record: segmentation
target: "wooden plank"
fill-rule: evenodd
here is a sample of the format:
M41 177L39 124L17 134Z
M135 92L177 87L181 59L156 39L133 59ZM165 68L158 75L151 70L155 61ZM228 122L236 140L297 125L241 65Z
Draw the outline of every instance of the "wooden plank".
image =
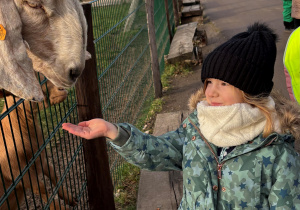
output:
M160 209L164 209L173 210L177 209L181 199L182 195L182 176L179 171L151 171L141 170L137 203L137 210ZM183 117L183 112L179 111L175 112L158 114L156 120L154 128L154 135L157 136L165 133L171 131L176 130L180 125L182 121Z
M162 209L171 210L176 209L176 204L170 199L173 199L172 193L173 191L170 184L169 177L169 171L153 171L141 170L137 202L137 210L151 210Z
M188 60L192 59L193 55L193 47L194 49L193 42L193 37L194 37L197 26L197 22L191 22L193 23L183 24L185 25L180 25L177 29L170 47L169 54L165 56L168 63L174 63L186 60Z
M174 112L158 114L156 118L153 134L153 135L158 136L170 131L176 130L180 125L182 120L182 112L180 111L176 112Z
M203 11L200 5L192 5L188 6L184 6L182 9L182 17L198 16L203 16Z
M169 174L170 185L172 190L173 190L173 193L171 193L171 200L173 201L172 203L176 210L179 206L183 195L183 176L182 171L170 171ZM176 204L176 208L175 206Z
M182 4L185 6L188 5L200 4L200 0L183 0Z

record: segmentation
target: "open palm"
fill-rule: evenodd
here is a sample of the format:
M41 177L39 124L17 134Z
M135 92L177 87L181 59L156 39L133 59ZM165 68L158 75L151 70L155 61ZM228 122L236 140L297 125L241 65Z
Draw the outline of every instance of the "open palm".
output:
M64 123L62 124L62 128L70 133L81 137L87 139L92 139L104 136L106 136L108 130L107 123L107 122L102 119L100 119L96 118L89 121L85 121L81 122L77 125L75 125L71 123Z

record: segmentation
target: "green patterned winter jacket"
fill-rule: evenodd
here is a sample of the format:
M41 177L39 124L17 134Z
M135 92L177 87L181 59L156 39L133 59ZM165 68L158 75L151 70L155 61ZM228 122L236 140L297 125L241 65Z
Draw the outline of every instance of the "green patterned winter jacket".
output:
M245 144L237 146L220 162L217 156L217 147L202 138L198 126L197 112L195 111L185 120L177 130L165 134L157 137L143 133L133 126L125 123L118 124L120 132L119 137L112 142L111 144L127 161L141 168L154 171L177 170L183 170L183 197L179 209L188 210L199 209L300 209L300 161L298 153L293 149L294 137L288 134L282 135L273 133L266 138L259 136ZM122 132L126 131L131 136L127 140L122 139Z

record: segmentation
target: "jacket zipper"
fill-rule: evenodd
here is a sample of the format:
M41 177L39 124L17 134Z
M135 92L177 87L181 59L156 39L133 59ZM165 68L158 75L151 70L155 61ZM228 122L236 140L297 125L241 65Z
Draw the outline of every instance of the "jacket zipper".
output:
M190 119L189 117L188 119L189 121L194 127L198 132L203 140L204 140L206 144L209 148L213 155L217 163L217 167L218 177L219 180L222 179L222 168L224 164L227 161L225 161L221 163L219 163L218 158L210 145L206 139L203 135L200 130Z
M222 168L224 163L220 164L218 162L218 178L219 180L222 179Z

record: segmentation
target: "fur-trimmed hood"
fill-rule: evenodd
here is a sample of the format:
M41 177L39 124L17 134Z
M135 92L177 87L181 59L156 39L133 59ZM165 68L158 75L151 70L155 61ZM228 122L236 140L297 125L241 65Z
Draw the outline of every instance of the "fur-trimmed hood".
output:
M283 133L290 133L294 136L296 141L298 141L295 146L298 151L300 151L300 107L298 103L285 98L285 97L281 95L278 91L274 90L273 89L270 96L272 97L275 102L276 111L280 121L281 129ZM203 100L203 93L202 89L200 89L190 97L189 102L189 106L190 110L195 110L197 106L198 103Z

